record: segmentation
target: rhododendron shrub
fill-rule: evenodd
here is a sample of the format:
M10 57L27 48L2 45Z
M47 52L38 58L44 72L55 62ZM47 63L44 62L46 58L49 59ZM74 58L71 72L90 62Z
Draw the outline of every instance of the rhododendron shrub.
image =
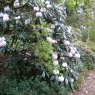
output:
M5 64L4 62L4 67L7 73L7 76L9 76L14 79L20 80L26 78L34 77L35 78L37 76L42 77L42 80L51 81L51 82L55 81L61 83L65 83L65 85L70 85L72 89L73 87L73 82L77 80L79 76L78 72L77 72L79 65L79 61L80 55L75 46L71 43L72 39L72 28L69 26L64 25L66 17L66 12L64 4L58 4L48 0L10 0L5 2L1 1L0 2L1 5L0 10L0 31L1 36L0 40L0 48L3 48L3 46L7 46L7 51L5 51L6 56L7 56ZM2 37L3 34L4 37Z

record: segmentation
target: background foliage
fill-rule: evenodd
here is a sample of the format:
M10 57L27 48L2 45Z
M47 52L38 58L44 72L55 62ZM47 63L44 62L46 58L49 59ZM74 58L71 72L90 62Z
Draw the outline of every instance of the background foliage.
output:
M91 45L93 45L95 39L94 38L94 24L92 20L94 16L90 19L86 16L90 15L89 11L93 12L91 5L93 1L89 0L78 0L80 1L74 0L54 0L48 1L48 5L46 0L11 0L0 0L0 13L3 13L8 15L8 19L4 19L1 14L0 15L0 32L1 38L3 35L6 39L7 45L4 47L0 47L0 55L2 59L0 65L0 95L53 95L51 94L58 95L67 95L68 91L73 90L79 87L80 83L79 84L80 78L80 73L85 72L85 71L93 68L94 64L94 58L95 58L93 53L89 53L90 51L91 50L85 51L84 49L84 45L86 42L86 47L90 48L94 51L93 47L91 48ZM74 48L74 52L72 55L68 55L72 48ZM54 69L60 72L57 74L54 73ZM78 53L78 57L74 56ZM63 63L65 63L65 67L64 68ZM58 64L53 62L58 62ZM80 55L81 53L81 57L80 59ZM61 80L60 76L62 76ZM7 11L6 9L7 6ZM90 44L88 43L91 42ZM54 57L55 59L52 58Z

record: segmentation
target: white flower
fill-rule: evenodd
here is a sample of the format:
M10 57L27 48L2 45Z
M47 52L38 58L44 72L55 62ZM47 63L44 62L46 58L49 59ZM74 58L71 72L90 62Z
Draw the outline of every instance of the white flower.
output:
M10 7L8 6L7 5L4 9L4 11L10 11Z
M19 1L18 3L14 3L14 7L16 8L20 6Z
M63 76L59 76L58 79L61 83L62 82L64 81L64 77Z
M0 42L5 41L5 37L0 37Z
M68 40L64 40L64 44L66 45L70 45L70 42Z
M46 6L48 9L52 7L50 4Z
M59 75L59 70L53 70L53 74L57 75L58 73Z
M72 54L76 54L74 53L77 51L76 47L70 46L69 45L70 51Z
M42 17L42 12L36 12L36 17Z
M2 37L2 40L5 41L5 37Z
M68 67L67 63L63 63L62 66L63 67L67 68Z
M73 56L72 52L69 52L68 55L68 57L72 57Z
M16 8L20 6L19 0L15 0L14 3L13 7L14 6Z
M46 9L45 8L41 8L40 11L42 12L46 12Z
M25 21L25 25L27 25L31 23L31 19L26 19Z
M34 11L39 11L39 7L34 7L34 9L33 7Z
M69 51L73 54L75 54L76 51L73 49L72 49Z
M16 19L14 20L18 20L22 17L18 16L14 18Z
M58 65L59 64L58 60L54 60L53 63L54 65Z
M74 80L73 77L72 79L71 77L70 80L73 84Z
M80 58L80 54L78 53L77 53L73 56L76 58Z
M51 3L48 1L46 1L45 4L47 4L47 5Z
M54 60L58 58L58 56L56 52L53 52L52 55L52 57Z
M1 11L0 16L1 17L3 17L3 13Z
M0 17L3 17L3 21L6 22L9 20L9 15L5 13L6 14L0 13Z
M6 46L6 41L2 41L1 43L0 41L0 47Z
M51 37L48 37L46 38L49 43L57 43L57 41L52 39Z
M3 14L3 21L6 22L9 20L9 15L7 14Z

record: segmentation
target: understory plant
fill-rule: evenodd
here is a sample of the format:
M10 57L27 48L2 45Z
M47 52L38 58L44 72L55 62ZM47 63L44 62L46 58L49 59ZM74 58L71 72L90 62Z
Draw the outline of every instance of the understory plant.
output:
M58 3L52 1L54 0L48 1L50 0L7 0L5 1L1 0L0 3L0 35L1 33L0 42L0 51L2 56L5 56L5 61L2 62L2 66L4 70L5 71L1 74L0 93L2 95L53 95L51 94L58 95L68 94L67 93L69 89L74 89L74 82L78 80L79 76L78 70L81 65L80 58L80 54L76 47L72 44L72 40L73 36L71 27L64 24L67 16L66 11L64 4L66 2L62 3Z

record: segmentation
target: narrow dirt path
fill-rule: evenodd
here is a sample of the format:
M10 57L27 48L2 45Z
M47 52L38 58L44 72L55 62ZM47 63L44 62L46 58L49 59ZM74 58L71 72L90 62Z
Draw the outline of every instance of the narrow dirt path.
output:
M91 71L87 77L82 85L81 89L79 91L75 91L69 95L95 95L95 71Z

